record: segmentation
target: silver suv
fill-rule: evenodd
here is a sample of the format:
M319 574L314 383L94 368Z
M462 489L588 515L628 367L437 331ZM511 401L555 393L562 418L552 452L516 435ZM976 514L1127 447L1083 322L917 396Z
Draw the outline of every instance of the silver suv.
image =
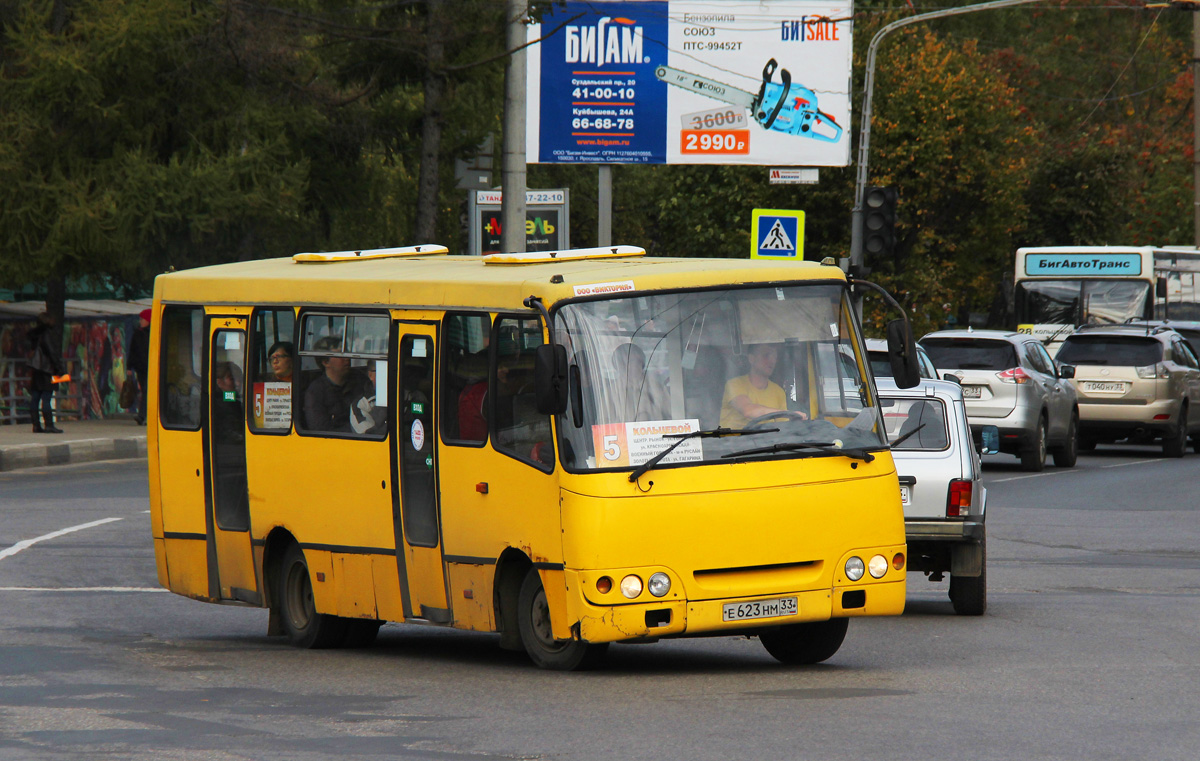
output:
M1074 467L1077 458L1079 434L1079 414L1076 390L1070 379L1074 376L1074 367L1056 364L1039 340L1030 335L1004 331L967 329L940 331L925 335L920 342L941 372L951 374L959 379L975 439L980 440L983 425L995 425L1000 431L999 451L1018 456L1024 470L1042 471L1048 451L1058 467Z
M1081 447L1093 449L1097 441L1111 441L1128 437L1136 441L1148 441L1161 436L1164 456L1181 457L1185 453L1190 433L1200 432L1200 361L1182 334L1169 328L1145 325L1083 328L1063 342L1058 354L1059 360L1076 364L1080 399Z

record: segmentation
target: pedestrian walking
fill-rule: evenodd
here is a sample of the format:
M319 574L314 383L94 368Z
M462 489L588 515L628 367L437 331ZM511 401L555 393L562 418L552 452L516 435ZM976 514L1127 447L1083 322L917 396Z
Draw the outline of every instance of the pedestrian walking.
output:
M33 349L32 357L26 363L32 372L29 384L29 391L31 395L30 414L33 433L49 433L58 434L64 432L54 425L52 402L52 397L57 384L52 378L66 374L60 350L54 347L52 341L54 321L47 311L38 315L36 326L28 333ZM39 406L42 420L38 420Z
M146 417L146 397L148 378L148 360L150 341L150 327L151 309L146 309L139 314L139 327L132 335L127 356L130 370L129 374L135 378L139 389L135 418L137 425L144 425Z

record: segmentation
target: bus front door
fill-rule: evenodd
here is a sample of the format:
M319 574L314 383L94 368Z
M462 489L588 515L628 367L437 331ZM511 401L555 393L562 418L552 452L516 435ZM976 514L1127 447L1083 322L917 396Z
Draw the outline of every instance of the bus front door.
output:
M256 580L251 542L245 442L246 424L244 387L246 363L246 318L210 316L209 399L206 429L208 472L206 478L207 525L210 569L216 567L220 599L259 604L263 601Z
M400 322L398 326L397 427L393 452L393 482L400 486L393 494L393 513L399 571L405 617L424 619L434 623L450 623L452 618L449 606L441 539L436 444L434 379L436 323Z

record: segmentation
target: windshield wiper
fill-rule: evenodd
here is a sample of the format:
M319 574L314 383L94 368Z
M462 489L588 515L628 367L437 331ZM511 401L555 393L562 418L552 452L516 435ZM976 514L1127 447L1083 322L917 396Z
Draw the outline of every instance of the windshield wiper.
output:
M629 475L628 480L635 483L639 477L654 467L677 447L685 441L694 438L716 438L728 436L754 435L764 433L779 432L778 428L733 429L719 427L714 429L699 430L683 434L664 434L661 438L672 438L677 439L671 445L638 467Z
M899 437L890 443L890 447L894 448L905 441L910 438L924 428L926 424L921 423L912 430Z
M862 460L869 463L875 459L874 455L859 447L842 447L839 442L796 442L792 443L780 443L765 447L750 449L722 455L722 458L727 458L810 449L817 450L830 455L839 455Z

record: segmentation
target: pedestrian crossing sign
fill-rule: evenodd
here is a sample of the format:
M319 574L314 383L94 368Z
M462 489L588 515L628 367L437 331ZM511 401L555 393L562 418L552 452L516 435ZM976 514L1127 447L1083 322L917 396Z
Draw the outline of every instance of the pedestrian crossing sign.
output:
M803 259L804 229L804 211L794 210L754 209L752 213L751 258L798 261Z

